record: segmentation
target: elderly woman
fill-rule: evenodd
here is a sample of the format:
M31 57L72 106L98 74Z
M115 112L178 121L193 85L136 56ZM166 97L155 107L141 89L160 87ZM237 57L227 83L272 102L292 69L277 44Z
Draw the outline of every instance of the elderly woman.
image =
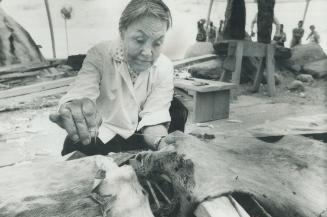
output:
M62 155L78 150L87 155L104 154L111 152L125 151L142 147L149 147L153 149L157 149L163 137L167 136L169 125L172 132L172 126L180 125L177 129L183 130L187 116L187 110L177 101L171 102L173 98L173 66L171 61L161 53L162 48L166 33L172 23L170 11L166 5L160 0L131 0L122 13L119 23L120 39L113 41L100 43L89 50L75 81L66 95L60 100L58 113L50 115L50 120L56 123L67 131L68 135L64 143ZM180 110L176 116L176 109ZM176 118L177 123L173 123Z

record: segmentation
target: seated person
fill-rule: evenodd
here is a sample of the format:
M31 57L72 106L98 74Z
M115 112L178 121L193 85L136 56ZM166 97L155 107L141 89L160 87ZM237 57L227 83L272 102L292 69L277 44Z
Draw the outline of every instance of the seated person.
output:
M315 43L319 44L320 42L320 37L319 33L315 30L315 26L314 25L310 25L310 31L311 31L306 40L310 40L311 43Z
M165 56L161 52L166 33L171 26L171 16L168 7L160 0L131 0L122 13L119 23L120 39L100 43L89 50L85 59L83 65L69 91L60 100L58 113L49 115L51 120L67 131L68 135L64 143L62 155L64 155L77 150L87 155L106 154L113 152L125 151L144 147L158 150L160 144L164 144L162 138L167 135L168 131L183 130L187 117L187 110L179 101L173 100L173 63Z

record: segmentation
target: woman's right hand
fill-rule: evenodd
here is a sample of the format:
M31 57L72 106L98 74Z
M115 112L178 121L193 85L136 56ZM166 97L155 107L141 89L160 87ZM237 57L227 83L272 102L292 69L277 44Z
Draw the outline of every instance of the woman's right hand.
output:
M60 106L58 113L52 114L49 116L50 120L58 125L67 131L69 137L75 142L81 141L85 145L90 144L92 138L97 138L98 129L102 123L102 119L97 111L95 103L91 100L87 98L82 98L84 99L79 99L68 102Z

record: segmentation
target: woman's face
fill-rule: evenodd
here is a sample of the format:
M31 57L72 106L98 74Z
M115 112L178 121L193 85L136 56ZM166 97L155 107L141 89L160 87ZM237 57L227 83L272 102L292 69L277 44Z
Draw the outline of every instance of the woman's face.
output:
M127 61L131 68L137 72L141 72L151 67L160 55L165 35L167 31L167 22L155 17L144 17L137 20L127 27L127 28L122 34L122 38L124 46L124 50L127 60Z

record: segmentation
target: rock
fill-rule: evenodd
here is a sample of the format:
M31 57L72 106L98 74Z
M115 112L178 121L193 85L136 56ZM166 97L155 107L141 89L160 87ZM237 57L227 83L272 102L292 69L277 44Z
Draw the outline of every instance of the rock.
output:
M313 62L327 58L327 56L319 44L313 43L308 43L310 44L300 45L296 46L291 49L292 53L292 57L290 59L283 61L283 65L284 65L288 68L297 72L299 72L305 64Z
M319 44L314 43L310 43L308 44L296 46L291 49L292 51L292 56L290 59L293 63L303 65L310 62L327 58L327 56Z
M274 55L276 59L276 60L285 59L283 60L291 58L292 54L292 52L290 48L288 48L280 46L276 46L275 49L276 47L275 51L275 55Z
M301 92L305 91L305 88L303 82L298 80L296 80L292 82L287 88L291 91L297 91Z
M184 59L185 58L187 58L199 56L209 54L215 54L213 46L211 42L196 42L196 43L190 46L185 53Z
M303 67L303 71L311 75L316 78L321 78L326 77L327 73L327 58L322 60L321 60L305 64Z
M301 74L297 76L297 80L304 82L310 83L313 82L314 79L313 79L312 75L308 74Z
M218 59L214 60L211 60L203 63L199 63L194 65L189 68L189 71L193 77L199 78L210 79L217 79L220 77L223 70L222 67L222 60Z

